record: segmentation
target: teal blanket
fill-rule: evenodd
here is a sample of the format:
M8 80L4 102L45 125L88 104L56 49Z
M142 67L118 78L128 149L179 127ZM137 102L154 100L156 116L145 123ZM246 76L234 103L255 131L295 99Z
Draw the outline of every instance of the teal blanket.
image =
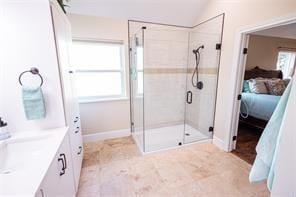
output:
M257 182L262 181L267 179L268 188L271 190L274 176L274 165L275 165L277 149L281 134L280 133L280 128L282 124L283 117L285 112L291 89L292 83L290 83L286 89L284 93L280 99L278 104L267 125L264 130L256 147L257 156L251 170L249 177L250 182Z
M41 87L34 88L22 86L22 97L24 109L27 120L29 120L40 119L45 117L45 107L43 95L41 88Z

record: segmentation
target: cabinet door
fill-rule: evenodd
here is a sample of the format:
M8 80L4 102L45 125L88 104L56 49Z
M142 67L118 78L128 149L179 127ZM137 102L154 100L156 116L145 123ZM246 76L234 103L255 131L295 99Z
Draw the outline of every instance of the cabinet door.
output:
M71 77L70 60L69 61L70 56L71 36L71 32L70 25L66 18L66 17L59 7L56 6L56 3L52 3L51 8L52 18L55 37L57 57L58 59L58 64L63 95L63 101L66 118L67 125L71 124L72 119L73 115L73 109L72 111L74 100L74 96L72 90Z
M57 161L57 157L55 157L53 162L49 168L45 177L43 180L43 181L35 195L37 197L55 196L57 195L56 191L57 192L56 188L58 187L59 181L59 170Z
M69 135L66 135L63 143L61 146L57 155L58 171L59 184L57 188L58 194L64 196L75 196L75 186L73 169L73 165L71 153L69 138Z
M82 134L80 118L78 101L77 100L75 96L75 71L73 70L70 77L71 91L73 96L72 101L71 114L69 124L70 132L69 132L71 147L73 163L73 168L76 190L78 190L79 181L82 164L83 154L83 149Z
M56 196L75 196L75 187L73 175L73 168L72 164L70 147L68 134L67 134L64 139L52 163L49 168L45 177L35 196L47 197Z
M54 27L56 44L58 60L59 64L60 76L63 89L63 99L66 118L67 126L69 126L69 133L71 149L71 155L73 163L73 170L75 182L76 190L78 189L78 186L81 168L83 154L83 150L81 130L79 111L79 107L76 96L75 91L75 73L74 69L70 65L70 50L72 41L70 25L65 15L61 11L59 7L56 7L56 3L53 3L51 8Z

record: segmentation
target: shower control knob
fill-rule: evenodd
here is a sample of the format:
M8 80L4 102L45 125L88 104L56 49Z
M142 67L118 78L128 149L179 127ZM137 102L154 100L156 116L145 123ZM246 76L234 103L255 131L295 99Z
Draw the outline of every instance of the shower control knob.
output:
M198 82L196 87L198 88L196 89L202 89L203 87L203 83L204 82L200 81Z

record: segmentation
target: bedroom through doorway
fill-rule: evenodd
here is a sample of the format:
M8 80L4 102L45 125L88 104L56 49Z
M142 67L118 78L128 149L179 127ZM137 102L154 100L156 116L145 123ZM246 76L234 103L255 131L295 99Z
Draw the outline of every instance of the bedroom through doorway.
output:
M296 65L296 36L294 32L296 32L296 23L271 28L255 32L248 34L248 46L244 48L243 53L245 56L245 66L244 73L241 79L242 83L241 94L237 97L240 102L240 110L237 134L233 139L235 142L235 149L231 152L250 164L253 164L256 156L256 146L281 97L289 83Z

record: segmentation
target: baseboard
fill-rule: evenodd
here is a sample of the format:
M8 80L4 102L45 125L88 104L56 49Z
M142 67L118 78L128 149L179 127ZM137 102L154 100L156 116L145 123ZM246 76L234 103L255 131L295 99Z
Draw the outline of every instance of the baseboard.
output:
M92 134L83 135L83 142L99 141L102 140L118 138L122 137L126 137L131 135L131 130L129 129L123 129L121 130L116 130L101 132L96 133Z
M228 148L226 148L224 141L219 138L215 136L213 136L213 144L215 145L220 149L224 151L227 151L228 153Z

